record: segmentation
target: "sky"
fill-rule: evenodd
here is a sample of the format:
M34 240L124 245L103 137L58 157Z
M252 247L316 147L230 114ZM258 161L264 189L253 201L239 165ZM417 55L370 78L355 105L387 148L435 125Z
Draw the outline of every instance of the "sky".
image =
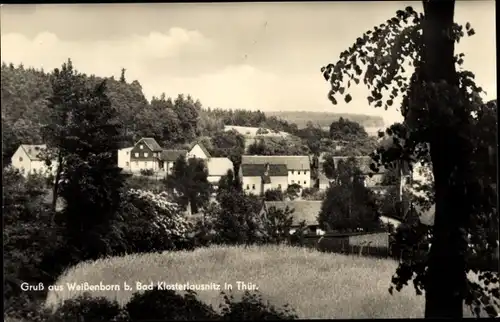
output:
M362 83L351 90L353 99L348 105L341 99L338 105L332 105L327 96L330 85L322 76L319 68L333 62L361 35L394 15L396 11L410 5L417 11L422 11L421 3L416 1L398 2L360 2L201 3L113 4L44 4L4 5L0 6L1 36L0 56L2 61L51 71L70 58L78 71L99 76L119 78L122 67L126 69L127 81L139 80L147 99L165 93L167 97L175 97L180 93L189 94L208 108L237 108L266 111L296 111L300 110L378 115L383 117L387 125L402 119L396 107L387 111L369 106L366 99L368 92ZM495 5L493 0L456 1L455 20L460 23L470 22L476 31L476 35L461 41L455 49L466 54L464 67L475 73L477 83L487 91L486 99L496 99L496 64Z

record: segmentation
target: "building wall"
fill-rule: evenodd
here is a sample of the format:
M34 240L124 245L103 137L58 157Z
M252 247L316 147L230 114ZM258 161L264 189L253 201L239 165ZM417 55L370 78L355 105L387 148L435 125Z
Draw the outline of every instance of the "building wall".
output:
M134 159L136 160L131 160L130 165L130 170L133 172L139 172L142 170L152 169L154 171L158 171L159 169L159 164L157 160L148 160L146 161L140 160Z
M221 176L207 176L207 180L213 185L218 185L219 182L221 178Z
M247 193L255 194L256 195L260 195L262 192L262 179L259 175L255 177L243 177L242 180L242 184L243 190Z
M188 153L187 156L188 158L192 158L193 157L203 159L207 159L208 157L203 151L199 145L200 144L196 144Z
M288 185L294 184L298 184L305 188L307 188L311 187L311 171L309 170L288 170Z
M126 171L130 171L131 167L130 162L131 164L130 159L131 155L130 154L132 150L132 147L128 147L130 148L119 149L118 152L118 167L119 167Z
M286 176L273 176L269 179L271 179L271 183L269 185L270 189L279 189L282 191L286 191L286 190L288 186L288 177Z
M31 168L31 161L25 151L19 146L18 148L11 158L11 163L13 168L18 169L22 174L27 175L29 172Z
M50 170L54 174L57 167L57 163L53 160L52 165L50 168L45 164L45 161L41 160L30 160L28 156L24 150L20 146L13 155L11 159L12 167L19 170L24 176L37 173L40 174L48 175Z
M329 187L329 182L321 181L320 181L319 185L319 189L322 190L327 190Z

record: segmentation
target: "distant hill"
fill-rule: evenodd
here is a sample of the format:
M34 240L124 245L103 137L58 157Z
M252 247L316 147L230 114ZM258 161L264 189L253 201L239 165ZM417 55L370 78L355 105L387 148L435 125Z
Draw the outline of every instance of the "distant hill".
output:
M268 116L274 116L282 119L290 123L295 123L300 128L306 127L308 121L311 121L314 125L318 124L322 127L329 127L332 122L339 119L341 117L357 122L366 128L379 127L384 127L384 121L382 117L359 114L338 113L324 112L295 111L294 111L273 111L264 113Z

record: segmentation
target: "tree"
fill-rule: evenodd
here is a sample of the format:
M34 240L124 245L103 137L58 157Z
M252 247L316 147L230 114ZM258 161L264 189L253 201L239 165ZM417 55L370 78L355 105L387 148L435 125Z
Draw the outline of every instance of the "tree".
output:
M327 154L326 156L325 154L324 160L322 165L325 176L329 179L333 179L335 175L335 163L332 155L331 154Z
M194 101L191 96L184 97L183 95L179 95L174 101L174 105L173 109L176 113L180 123L180 127L183 134L182 138L184 139L183 143L193 141L199 134L198 124L199 112L201 109L201 103L198 101Z
M294 210L287 207L284 209L278 209L273 206L268 209L266 215L265 224L267 232L267 236L268 242L275 243L277 244L289 239L290 231L293 225L293 214Z
M264 194L264 200L269 201L282 201L284 200L284 196L283 192L279 189L268 189L270 190L266 190Z
M176 161L172 170L172 174L167 177L166 181L166 185L169 190L174 192L176 202L186 209L189 203L193 213L198 213L199 209L207 204L211 193L211 186L207 179L208 174L203 160L195 158L189 158L187 161L184 156L180 156Z
M242 135L232 129L231 131L219 131L215 133L212 137L213 151L213 155L217 157L228 157L233 163L234 169L234 173L238 173L241 162L241 157L245 151L245 139Z
M237 192L242 190L241 182L240 181L237 176L235 176L233 171L232 170L228 170L227 174L221 177L218 184L217 194L217 198L218 200L220 194L226 192Z
M360 171L357 167L354 159L350 159L346 162L340 162L334 176L335 182L327 191L318 219L320 225L324 230L328 227L340 231L356 231L359 227L367 231L372 231L379 227L379 215L377 201L372 192L364 186L364 179Z
M340 61L322 68L323 75L331 84L329 97L333 104L337 102L335 96L340 93L348 103L352 100L351 94L345 92L352 82L359 83L361 77L371 91L368 102L376 107L388 107L393 105L396 97L403 94L401 110L405 120L404 125L397 128L399 153L391 158L382 158L383 150L374 155L374 170L382 163L406 161L411 164L417 160L432 163L436 204L436 210L432 244L427 263L401 263L393 280L399 290L417 273L414 284L419 295L425 289L426 305L425 316L429 318L461 318L463 314L463 301L477 308L481 306L480 298L498 299L498 288L492 293L467 279L468 268L466 259L468 234L478 236L497 214L491 201L483 198L492 189L484 182L485 178L474 174L480 172L473 162L473 112L477 112L484 105L479 95L482 90L474 84L472 72L455 69L463 63L463 54L454 55L454 46L466 33L473 36L474 32L469 23L464 27L454 23L454 1L431 1L424 1L424 14L415 12L411 7L397 11L396 16L358 38L353 46L341 54ZM415 68L410 79L402 75L408 66ZM480 244L478 248L493 249L497 246L489 242ZM493 316L495 311L491 303L485 306ZM478 273L491 281L492 274ZM382 94L386 89L389 97Z
M125 75L126 69L124 68L123 67L121 71L120 80L118 80L122 83L126 83Z
M252 244L260 242L264 240L266 236L265 224L264 219L260 213L262 206L262 202L257 196L247 195L242 191L230 191L222 190L218 196L218 201L220 205L213 210L213 213L209 214L212 219L214 229L217 233L219 242L223 243L238 244Z
M368 137L367 133L363 126L356 122L351 121L342 117L340 117L338 121L331 122L329 134L332 139L337 140L346 141L350 141L360 139L364 139Z
M63 166L61 171L59 188L61 197L67 202L63 217L70 245L74 246L83 253L83 258L92 258L104 254L109 254L111 250L102 237L108 234L111 224L115 220L122 203L121 192L124 185L124 178L121 174L121 170L116 163L116 155L121 139L120 127L116 120L116 112L105 93L107 83L103 82L94 87L83 84L81 88L72 88L75 99L71 105L70 120L60 133L59 144L56 148L63 157Z

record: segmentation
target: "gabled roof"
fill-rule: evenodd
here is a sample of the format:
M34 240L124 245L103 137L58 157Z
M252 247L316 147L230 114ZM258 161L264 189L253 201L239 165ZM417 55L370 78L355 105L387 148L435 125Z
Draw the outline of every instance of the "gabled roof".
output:
M166 161L176 161L179 157L180 156L184 156L187 154L187 150L163 150L161 153L160 158L161 160Z
M38 145L24 145L19 146L24 150L28 157L31 161L37 161L41 160L40 157L41 152L47 148L46 144Z
M200 147L207 157L207 158L211 158L211 155L204 145L200 142L195 141L190 145L189 150L190 151L197 145L201 146Z
M241 164L241 169L243 177L253 177L264 176L266 169L266 164ZM269 164L269 171L268 176L271 177L288 176L288 172L286 164Z
M227 174L228 170L233 170L233 164L231 160L225 157L218 157L216 158L212 158L208 159L207 163L208 175L211 176L223 176Z
M300 156L276 156L248 155L242 155L242 164L259 164L263 165L268 163L272 165L273 164L285 164L288 170L310 170L310 161L308 155Z
M136 144L142 141L143 142L154 152L160 152L163 150L159 144L158 144L154 138L141 138Z
M306 225L318 225L318 221L317 218L321 210L322 201L293 200L294 201L265 201L264 206L266 211L273 207L284 210L288 206L289 209L294 209L294 212L292 213L293 219L293 225L298 225L301 221L305 221Z

